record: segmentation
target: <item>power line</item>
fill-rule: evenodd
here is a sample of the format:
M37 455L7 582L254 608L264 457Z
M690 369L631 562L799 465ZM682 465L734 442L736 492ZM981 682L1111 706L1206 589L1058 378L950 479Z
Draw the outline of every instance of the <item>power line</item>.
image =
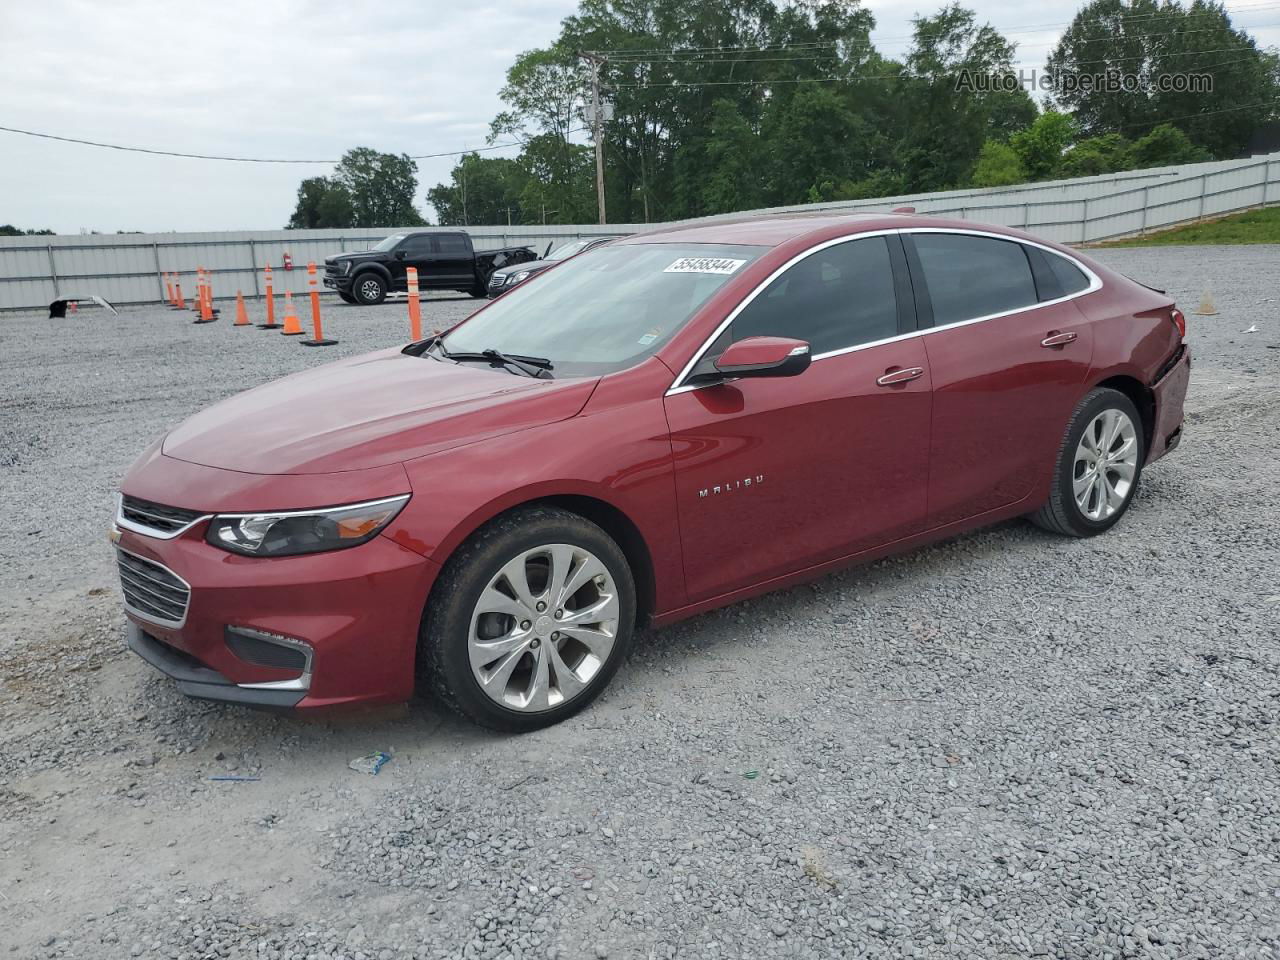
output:
M336 165L340 160L262 158L187 153L108 143L51 134L4 126L0 126L0 131L38 138L129 152L180 158L246 163ZM524 147L524 140L444 152L409 156L413 160L431 159L497 150L515 146ZM581 127L566 133L581 132Z
M1154 120L1143 121L1120 125L1119 129L1128 129L1136 127L1155 126L1179 120L1193 119L1276 104L1280 104L1280 96L1271 99L1248 104L1234 106L1211 111L1206 111L1174 117L1167 117Z

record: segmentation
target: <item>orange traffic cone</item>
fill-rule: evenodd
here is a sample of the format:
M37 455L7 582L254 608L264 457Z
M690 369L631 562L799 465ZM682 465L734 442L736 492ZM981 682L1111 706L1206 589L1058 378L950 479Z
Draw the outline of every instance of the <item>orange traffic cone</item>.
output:
M301 335L305 332L294 309L291 292L286 292L285 299L285 308L284 325L281 331L282 335Z
M214 322L217 313L212 306L212 293L211 284L207 274L206 275L203 288L203 293L199 305L199 317L193 322L202 324Z
M265 267L266 313L266 319L264 323L257 325L261 329L277 329L281 326L275 321L275 312L272 269L269 263Z
M248 318L246 308L241 290L237 290L237 295L235 327L240 328L251 326L250 322Z
M312 339L302 341L302 344L310 347L335 345L338 341L324 337L321 318L319 296L317 284L317 274L316 265L314 261L308 263L308 279L313 328L313 335Z
M175 285L175 294L176 298L174 306L174 309L185 310L186 306L182 291L180 280L178 280Z

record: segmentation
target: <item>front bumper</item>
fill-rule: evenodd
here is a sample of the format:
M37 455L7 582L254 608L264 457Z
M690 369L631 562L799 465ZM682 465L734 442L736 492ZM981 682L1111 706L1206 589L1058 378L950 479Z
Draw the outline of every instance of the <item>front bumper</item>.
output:
M323 285L327 288L334 289L343 292L349 292L352 286L352 275L333 275L326 273L323 278Z
M149 634L136 623L130 622L127 627L126 641L129 648L152 666L172 679L180 691L192 697L269 709L289 709L297 706L306 695L306 691L241 686L187 654Z
M112 535L120 552L160 565L190 586L184 616L166 624L136 608L125 611L129 621L128 645L146 661L175 680L180 689L193 696L255 706L308 709L347 704L394 703L412 696L417 638L424 603L438 569L431 561L383 536L348 550L281 558L250 558L227 553L205 542L206 519L174 539L157 539L126 529ZM306 654L267 656L244 640L245 635L269 638L283 650L285 644Z

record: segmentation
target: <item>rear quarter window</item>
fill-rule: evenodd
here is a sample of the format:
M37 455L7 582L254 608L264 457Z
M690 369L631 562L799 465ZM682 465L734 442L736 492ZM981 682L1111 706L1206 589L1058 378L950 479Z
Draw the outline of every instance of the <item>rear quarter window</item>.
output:
M1062 296L1068 296L1082 291L1090 287L1090 280L1079 268L1062 256L1045 251L1044 255L1052 272L1057 280Z

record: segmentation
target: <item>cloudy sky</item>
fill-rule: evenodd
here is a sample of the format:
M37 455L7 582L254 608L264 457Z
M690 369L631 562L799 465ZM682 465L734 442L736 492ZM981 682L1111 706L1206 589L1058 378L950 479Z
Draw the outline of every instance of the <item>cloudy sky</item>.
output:
M0 126L161 150L246 157L333 160L356 144L415 156L484 146L489 121L501 107L497 92L515 53L550 42L577 0L523 0L494 4L464 0L383 0L379 3L223 0L219 3L4 0L0 24ZM289 219L300 179L329 172L330 164L259 164L168 158L37 139L0 131L0 222L59 231L278 229ZM1008 0L970 0L980 15L1019 44L1019 59L1037 68L1079 5L1078 0L1046 0L1033 6ZM908 0L868 0L879 24L873 39L891 56L905 47L913 15L932 13L939 4ZM1280 1L1229 0L1236 24L1250 27L1263 45L1280 44ZM452 158L419 160L420 193L448 176Z

